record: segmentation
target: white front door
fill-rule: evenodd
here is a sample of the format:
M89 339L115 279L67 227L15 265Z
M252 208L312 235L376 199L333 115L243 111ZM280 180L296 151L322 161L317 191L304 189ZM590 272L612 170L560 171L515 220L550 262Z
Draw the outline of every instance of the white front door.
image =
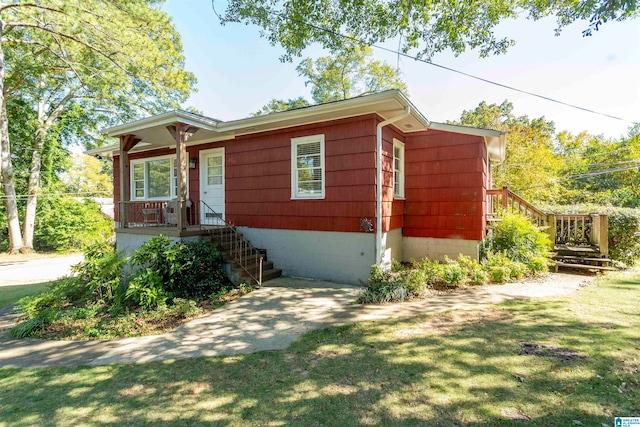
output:
M224 165L224 148L216 148L218 149L204 150L200 152L200 199L202 202L200 208L200 218L201 224L214 225L221 225L224 223L212 211L224 218L225 212L225 195L224 184L225 180Z

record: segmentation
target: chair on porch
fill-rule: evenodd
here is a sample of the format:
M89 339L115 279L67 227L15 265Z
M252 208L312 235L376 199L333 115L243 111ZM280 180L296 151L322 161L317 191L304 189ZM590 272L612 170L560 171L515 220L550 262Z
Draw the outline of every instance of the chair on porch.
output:
M178 214L177 210L178 208L178 204L176 198L166 203L163 208L164 220L165 225L173 225L177 226L178 222Z

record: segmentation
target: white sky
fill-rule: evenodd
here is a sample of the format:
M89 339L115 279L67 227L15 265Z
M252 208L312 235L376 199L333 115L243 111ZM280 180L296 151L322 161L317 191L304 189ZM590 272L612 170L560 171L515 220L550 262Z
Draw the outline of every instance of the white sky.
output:
M632 121L640 121L640 20L608 23L591 37L582 37L581 31L588 25L583 22L565 28L559 37L554 36L555 20L550 19L536 22L524 20L506 22L499 27L499 33L518 41L506 54L482 59L474 52L455 57L447 52L435 55L433 62L504 84ZM208 116L224 120L243 118L258 110L272 98L286 99L304 96L310 99L309 92L295 70L299 60L284 64L278 60L283 51L279 46L273 47L260 36L257 26L238 24L220 25L211 8L211 0L168 0L164 8L174 20L183 42L187 69L195 73L198 79L198 91L186 102ZM513 103L515 115L527 115L531 118L542 116L555 122L557 131L566 130L575 133L582 131L614 138L626 134L631 123L599 116L504 89L422 63L400 58L400 67L412 101L430 121L458 120L462 111L473 109L482 101L498 104L507 99ZM396 65L396 55L374 49L375 57ZM318 57L325 54L318 48L312 48L304 56ZM222 11L226 3L217 2L216 6Z

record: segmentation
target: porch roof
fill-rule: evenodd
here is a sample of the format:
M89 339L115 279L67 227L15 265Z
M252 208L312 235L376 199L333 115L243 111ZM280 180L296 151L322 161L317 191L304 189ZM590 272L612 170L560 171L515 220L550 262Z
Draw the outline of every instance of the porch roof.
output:
M192 145L233 139L237 136L326 121L368 114L377 114L384 119L395 117L410 107L411 114L393 124L405 133L435 129L484 137L492 160L501 161L504 157L505 133L491 130L433 123L426 119L404 94L397 90L390 90L375 94L285 111L225 122L197 114L180 110L173 111L105 129L103 133L111 137L131 134L141 141L130 151L133 152L175 146L175 140L165 127L180 122L199 129L189 140L187 145ZM86 154L97 156L110 157L119 151L119 143L90 150Z

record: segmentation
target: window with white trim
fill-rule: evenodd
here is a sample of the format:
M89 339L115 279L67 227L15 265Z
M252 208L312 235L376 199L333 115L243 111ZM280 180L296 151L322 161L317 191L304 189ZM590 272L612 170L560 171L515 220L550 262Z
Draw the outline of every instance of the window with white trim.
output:
M394 179L393 183L394 193L393 191L394 197L400 198L404 198L404 183L405 179L404 172L404 143L398 140L394 139L393 154L393 165Z
M319 135L315 135L291 139L292 155L291 153L292 165L292 178L291 182L292 190L292 199L320 199L325 197L324 138L324 134Z
M172 155L135 160L131 160L131 200L165 200L172 199L177 197L177 185L178 173L176 156Z

